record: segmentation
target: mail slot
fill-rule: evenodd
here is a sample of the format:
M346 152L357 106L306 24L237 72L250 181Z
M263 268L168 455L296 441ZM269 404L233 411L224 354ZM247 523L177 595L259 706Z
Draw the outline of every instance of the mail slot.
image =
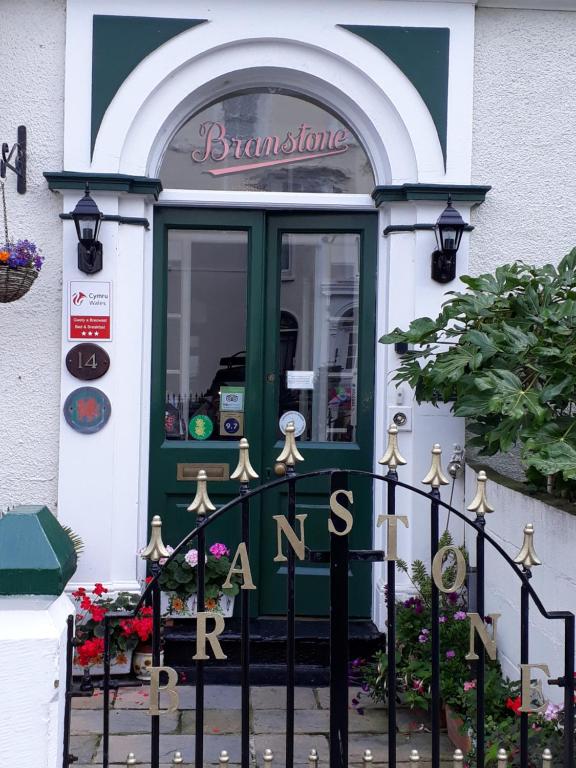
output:
M206 473L208 480L219 481L224 481L228 480L230 471L229 464L225 463L214 463L210 464L198 463L177 463L177 481L195 481L199 471L203 469Z

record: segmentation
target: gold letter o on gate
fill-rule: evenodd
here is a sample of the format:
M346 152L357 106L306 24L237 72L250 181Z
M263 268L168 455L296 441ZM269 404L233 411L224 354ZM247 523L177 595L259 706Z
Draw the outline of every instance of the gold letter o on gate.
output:
M432 567L432 572L434 583L439 590L444 593L452 593L457 591L464 583L466 576L466 561L461 551L458 547L450 545L440 548L437 552L433 560ZM442 566L446 555L450 551L454 553L456 560L456 575L453 583L450 587L446 587L443 582Z

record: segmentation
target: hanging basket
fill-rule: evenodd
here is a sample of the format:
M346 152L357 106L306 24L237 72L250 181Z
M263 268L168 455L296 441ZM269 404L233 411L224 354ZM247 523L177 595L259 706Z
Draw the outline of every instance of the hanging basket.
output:
M0 264L0 303L7 303L15 301L19 299L27 293L38 276L38 272L33 267L11 267Z

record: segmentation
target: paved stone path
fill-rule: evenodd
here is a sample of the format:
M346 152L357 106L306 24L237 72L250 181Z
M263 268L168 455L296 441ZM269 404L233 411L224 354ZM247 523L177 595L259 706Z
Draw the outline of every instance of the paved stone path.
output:
M146 764L150 758L150 718L148 713L149 691L147 686L121 688L111 694L110 723L110 764L125 765L127 756L131 751L139 764ZM230 757L230 768L238 766L240 759L240 688L232 686L207 686L205 690L205 766L217 766L220 750L227 750ZM253 687L251 703L251 752L254 766L271 765L262 761L263 751L268 748L274 752L273 768L285 766L285 689L280 687ZM319 752L319 766L328 766L329 688L297 688L295 692L295 765L308 767L308 755L313 747ZM193 765L195 721L195 691L193 687L179 686L180 700L179 711L160 716L160 744L161 764L170 766L175 751L181 751L185 766ZM71 752L78 757L77 768L102 764L102 693L97 690L91 699L73 699ZM351 766L361 766L364 749L372 749L375 767L386 765L388 739L386 710L380 705L368 702L363 715L350 708L349 754ZM411 711L400 709L399 714L397 743L399 767L408 768L410 751L419 750L421 768L430 766L430 736L427 724ZM453 748L443 733L441 740L442 754L446 756L445 766L452 766ZM350 698L356 693L351 689Z

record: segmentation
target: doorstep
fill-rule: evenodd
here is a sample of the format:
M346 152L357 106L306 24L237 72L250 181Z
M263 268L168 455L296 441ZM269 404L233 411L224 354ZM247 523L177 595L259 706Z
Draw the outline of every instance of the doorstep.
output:
M287 643L285 619L257 618L250 621L250 674L252 683L266 685L275 684L282 685L286 679L286 651ZM295 623L295 651L296 657L295 680L297 685L325 686L329 683L330 627L328 621L321 619L305 620L297 619ZM173 668L191 684L194 680L195 665L191 661L196 649L195 621L185 620L175 620L165 626L164 633L165 664ZM223 661L213 660L204 670L206 682L214 684L238 685L241 679L241 649L240 620L236 618L226 620L226 629L219 639L227 659ZM377 650L385 650L385 635L381 634L371 620L350 620L348 627L348 658L371 658Z

